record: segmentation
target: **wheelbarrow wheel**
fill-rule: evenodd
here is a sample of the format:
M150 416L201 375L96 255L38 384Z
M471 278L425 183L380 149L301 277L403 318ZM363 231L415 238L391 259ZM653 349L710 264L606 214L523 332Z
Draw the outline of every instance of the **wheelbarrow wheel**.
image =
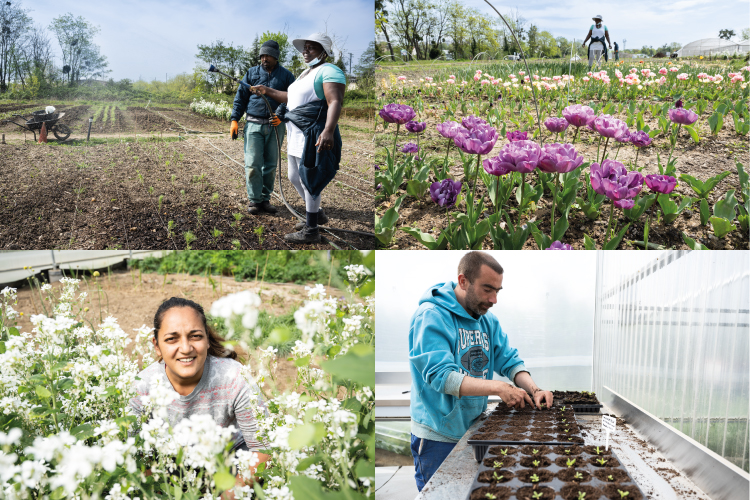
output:
M63 124L58 124L52 129L53 133L58 140L62 142L68 139L72 132L69 127Z

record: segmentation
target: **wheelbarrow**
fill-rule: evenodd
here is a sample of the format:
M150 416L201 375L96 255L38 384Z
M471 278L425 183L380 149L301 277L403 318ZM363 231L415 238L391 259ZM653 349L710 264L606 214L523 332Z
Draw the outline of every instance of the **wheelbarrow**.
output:
M34 139L36 142L36 132L40 130L45 123L48 132L52 132L59 141L64 141L68 139L72 132L70 128L64 124L58 122L66 113L48 113L45 111L36 111L32 113L32 118L28 120L23 116L13 114L13 118L22 120L24 123L19 123L10 118L3 121L12 123L26 130L31 131L34 135Z

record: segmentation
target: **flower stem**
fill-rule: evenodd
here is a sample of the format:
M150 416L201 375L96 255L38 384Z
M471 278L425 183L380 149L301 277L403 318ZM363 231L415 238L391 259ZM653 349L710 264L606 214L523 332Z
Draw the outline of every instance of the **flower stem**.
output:
M576 131L573 139L572 144L575 144L577 138L578 132L579 134L580 127L576 127Z
M447 162L449 151L451 146L452 140L449 140L444 161L443 176L445 179L447 167Z
M640 150L641 149L637 147L636 150L636 155L634 167L634 171L637 170L637 161Z
M600 163L599 156L601 141L601 135L600 135L597 147L597 163Z
M668 166L673 152L674 151L681 127L682 124L678 124L678 129L672 145L667 163Z
M645 250L648 250L648 235L650 219L650 212L647 216L647 220L644 229L644 246Z
M396 133L394 138L393 155L393 164L395 168L395 163L397 151L396 146L397 148L397 139L400 127L400 123L397 123L397 128Z
M551 227L550 234L551 238L554 234L555 218L555 212L556 198L558 190L559 182L559 173L555 173L556 180L555 181L555 186L553 198L551 217Z
M606 155L606 153L609 137L607 137L605 143L605 145L602 156L602 161L603 161Z
M498 211L499 195L500 195L499 191L500 183L500 176L497 176L496 183L496 192L495 209L495 213L499 212Z
M619 144L618 142L618 147L616 153L616 155L614 159L616 161L617 158L619 154L619 150L621 146L620 142Z
M612 201L609 220L607 228L606 233L605 243L609 241L610 237L610 228L612 223L613 217L614 208L614 204Z
M519 205L518 227L520 227L522 209L523 205L524 197L525 173L522 174L521 187L521 197Z
M472 191L472 202L474 199L474 197L476 189L478 174L480 166L481 156L479 153L478 157L474 180Z

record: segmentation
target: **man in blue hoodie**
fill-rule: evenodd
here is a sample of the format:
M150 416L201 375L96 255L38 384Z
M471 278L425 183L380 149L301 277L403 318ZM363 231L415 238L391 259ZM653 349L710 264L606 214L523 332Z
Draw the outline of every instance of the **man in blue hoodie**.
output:
M469 252L459 261L457 282L440 283L427 290L411 320L409 344L410 348L410 369L412 378L411 399L411 448L415 465L415 478L420 491L473 423L487 408L488 395L497 395L506 405L523 407L527 404L539 406L545 401L548 407L554 402L552 392L538 389L515 349L511 347L496 317L487 311L497 302L497 293L502 289L503 269L493 257L483 252ZM518 387L493 379L495 371L513 381Z

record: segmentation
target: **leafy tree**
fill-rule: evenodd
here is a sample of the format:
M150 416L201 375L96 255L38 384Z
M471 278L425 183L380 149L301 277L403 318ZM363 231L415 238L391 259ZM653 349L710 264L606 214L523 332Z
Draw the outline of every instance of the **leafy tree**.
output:
M280 54L278 60L280 64L285 65L288 61L290 50L294 50L289 42L287 33L281 32L276 32L266 31L259 37L259 47L268 40L273 40L278 42Z
M744 28L743 30L742 28L741 34L740 36L742 41L750 39L750 28Z
M729 40L736 35L735 34L734 30L725 29L721 29L719 33L719 38L727 40Z
M82 16L74 17L71 13L54 18L49 27L57 39L63 55L63 71L64 77L71 86L77 83L82 79L102 77L112 71L107 69L108 65L106 56L100 54L100 47L93 42L94 37L99 33L100 29L87 21Z
M543 31L539 33L537 40L538 40L538 45L539 55L548 58L559 57L561 54L556 41L554 37L549 31Z
M28 14L29 10L23 9L20 5L16 6L14 3L2 1L0 7L0 92L6 92L19 54L20 48L24 38L32 26L32 21Z

